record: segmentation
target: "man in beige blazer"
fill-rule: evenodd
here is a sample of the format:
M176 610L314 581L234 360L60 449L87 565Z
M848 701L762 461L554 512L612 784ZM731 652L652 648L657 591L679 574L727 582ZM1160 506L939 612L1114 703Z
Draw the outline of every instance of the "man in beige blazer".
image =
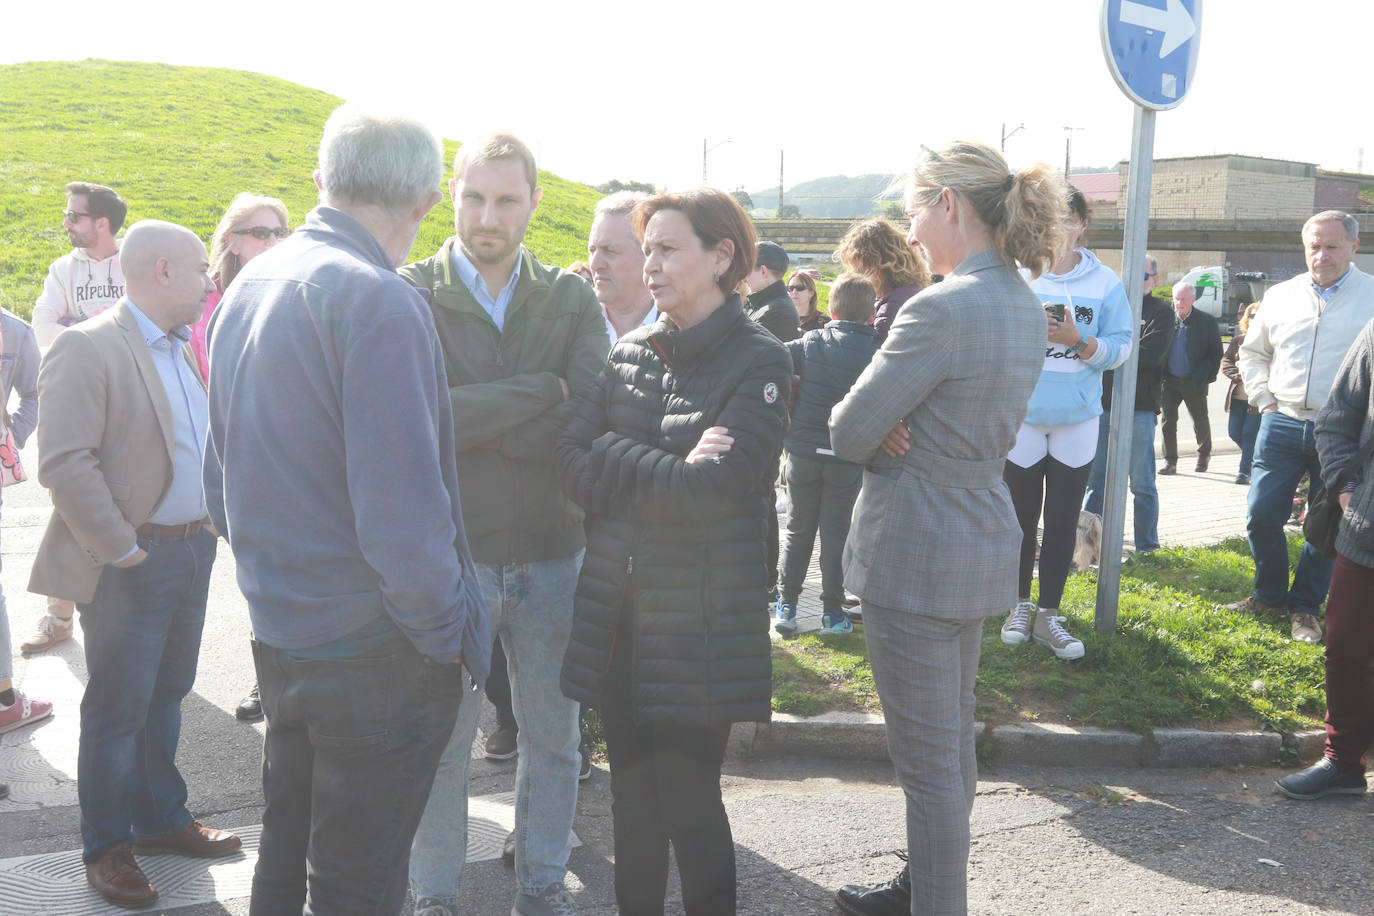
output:
M194 682L216 536L207 521L200 471L207 423L205 385L184 345L212 290L205 246L188 230L170 223L143 221L128 230L120 255L128 293L118 306L57 336L39 372L39 481L50 490L54 509L34 562L29 590L78 602L89 676L82 707L77 779L87 880L109 901L125 906L149 904L157 895L132 854L224 855L239 849L240 838L196 823L186 806L187 789L175 765L182 701Z

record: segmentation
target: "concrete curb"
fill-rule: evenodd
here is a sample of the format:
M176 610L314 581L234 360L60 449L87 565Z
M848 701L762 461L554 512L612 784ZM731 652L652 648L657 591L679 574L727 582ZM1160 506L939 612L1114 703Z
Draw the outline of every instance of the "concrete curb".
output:
M1043 766L1122 767L1170 768L1243 765L1269 766L1291 761L1311 762L1322 755L1326 733L1321 729L1289 734L1262 731L1216 732L1197 729L1158 728L1141 733L1097 728L1034 723L997 724L975 723L977 747L984 760ZM881 715L833 712L809 718L776 713L771 723L736 723L732 730L729 754L746 757L758 753L787 753L847 759L888 760L886 728ZM1294 755L1286 762L1280 757Z

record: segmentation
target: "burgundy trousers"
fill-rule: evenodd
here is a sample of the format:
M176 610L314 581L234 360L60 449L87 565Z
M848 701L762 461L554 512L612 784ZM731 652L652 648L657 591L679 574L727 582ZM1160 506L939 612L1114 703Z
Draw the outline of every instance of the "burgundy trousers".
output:
M1336 558L1326 610L1326 651L1325 660L1327 703L1325 756L1342 771L1364 773L1366 751L1374 737L1374 684L1371 680L1371 668L1374 664L1374 569L1354 562L1343 555Z

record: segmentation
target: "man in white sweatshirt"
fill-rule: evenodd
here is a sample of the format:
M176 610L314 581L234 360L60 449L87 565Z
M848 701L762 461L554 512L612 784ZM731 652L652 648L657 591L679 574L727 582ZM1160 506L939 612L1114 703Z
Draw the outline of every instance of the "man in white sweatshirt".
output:
M50 265L42 293L35 302L32 323L39 346L46 349L63 328L99 314L117 303L124 295L125 285L118 258L119 242L115 237L124 223L128 205L116 192L104 186L85 182L71 182L64 188L68 196L63 225L74 248Z
M63 224L74 250L57 259L49 268L42 293L35 302L32 314L33 332L39 346L45 350L64 328L94 316L117 304L125 294L125 282L119 261L120 241L115 237L122 226L127 212L127 203L109 187L86 182L71 182L65 186L67 200ZM71 637L74 606L69 600L48 597L48 612L40 622L35 633L23 641L20 652L26 656L45 651Z
M1247 530L1256 568L1253 596L1231 606L1237 610L1265 614L1289 614L1293 639L1318 643L1323 635L1318 616L1330 584L1333 562L1305 543L1290 588L1287 545L1284 532L1296 487L1304 471L1310 475L1309 501L1316 500L1323 487L1314 434L1314 420L1327 398L1345 354L1366 323L1374 318L1374 279L1353 265L1359 230L1357 220L1342 211L1322 211L1309 219L1301 232L1309 271L1270 289L1252 322L1239 352L1238 367L1251 404L1261 411L1247 510Z

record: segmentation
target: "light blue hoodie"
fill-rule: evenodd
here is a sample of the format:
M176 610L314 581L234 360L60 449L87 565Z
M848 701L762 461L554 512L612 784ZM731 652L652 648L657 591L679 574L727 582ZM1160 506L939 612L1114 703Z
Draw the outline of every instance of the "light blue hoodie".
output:
M1065 275L1047 273L1027 283L1043 302L1064 304L1066 315L1072 315L1082 335L1098 339L1097 351L1090 357L1082 357L1070 348L1047 342L1045 365L1030 400L1026 422L1035 426L1056 427L1082 422L1101 414L1102 373L1121 365L1130 354L1133 340L1131 309L1120 280L1087 249L1076 248L1080 261Z

